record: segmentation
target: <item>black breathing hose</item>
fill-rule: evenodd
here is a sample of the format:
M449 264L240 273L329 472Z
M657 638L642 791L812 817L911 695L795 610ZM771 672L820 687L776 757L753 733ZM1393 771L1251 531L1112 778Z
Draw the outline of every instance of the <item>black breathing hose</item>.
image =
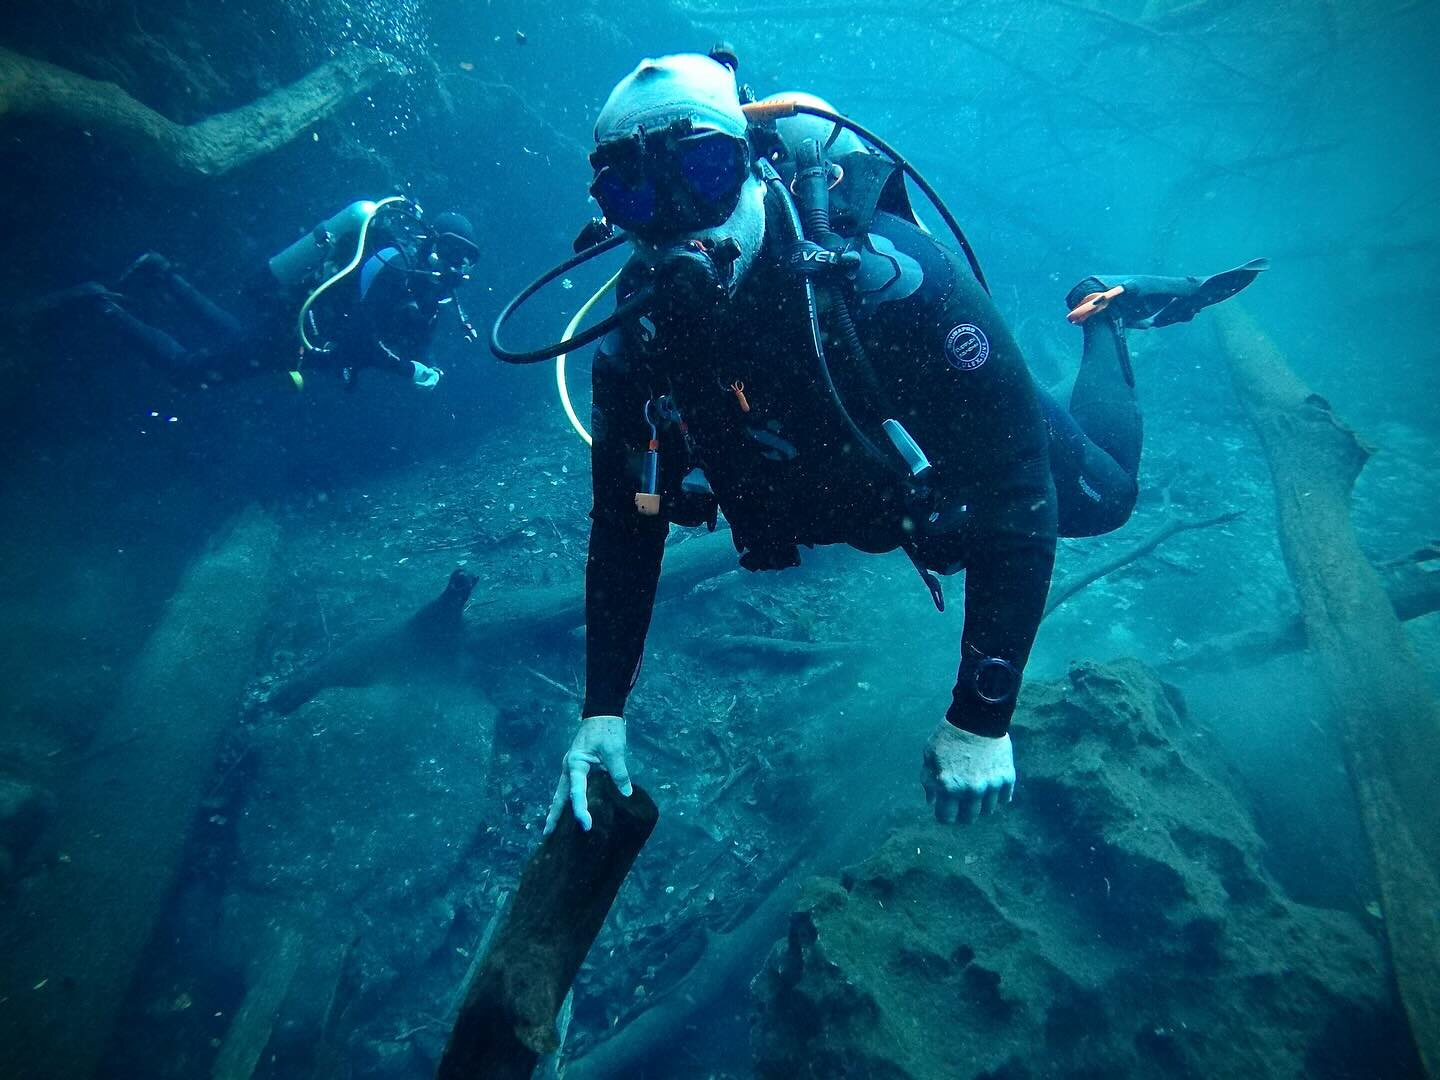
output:
M490 347L497 359L514 364L531 364L551 359L563 352L579 349L599 339L623 322L638 317L647 311L653 299L653 290L645 287L619 306L612 315L567 339L530 350L512 350L503 346L499 339L502 328L520 306L543 287L576 267L625 243L628 237L622 232L582 251L539 277L518 294L502 310L491 328Z
M917 185L951 231L962 250L977 281L988 295L990 290L977 257L958 221L936 191L914 166L881 137L854 121L831 110L795 101L784 101L785 108L794 112L816 116L848 129L869 142L883 153Z
M830 178L817 140L803 140L797 153L795 176L791 187L804 223L805 237L828 251L838 254L846 250L847 242L832 227L829 194ZM828 287L826 291L834 316L834 323L847 352L853 360L857 375L863 380L865 390L871 401L883 401L884 397L858 334L848 302L838 289Z
M834 382L826 359L815 291L813 283L808 277L803 279L811 341L819 372L829 398L853 439L876 462L893 472L900 472L863 432L845 407ZM785 219L790 228L790 243L798 246L805 239L799 215L781 179L763 158L761 164L766 184L778 195L785 210Z

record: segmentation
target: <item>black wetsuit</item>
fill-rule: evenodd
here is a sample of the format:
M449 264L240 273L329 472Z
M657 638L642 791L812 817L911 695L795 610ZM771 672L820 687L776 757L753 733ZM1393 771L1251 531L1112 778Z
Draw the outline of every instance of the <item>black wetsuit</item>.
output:
M294 296L267 273L244 289L244 317L232 315L171 269L155 275L155 284L191 318L202 340L198 347L189 348L168 332L145 322L120 305L109 305L104 314L121 335L169 375L185 380L222 381L275 372L296 366L301 359L296 320L304 295ZM348 375L364 368L386 370L410 380L413 376L412 359L426 363L441 303L451 298L450 287L430 274L413 273L413 258L397 247L387 247L375 253L348 279L340 281L321 302L320 325L311 335L335 341L332 351L304 355L305 366L341 369Z
M868 229L867 260L878 259L849 306L873 376L832 341L831 366L840 395L862 429L885 452L879 419L897 417L933 463L941 491L929 509L945 527L920 521L904 476L859 448L823 390L809 342L801 283L780 264L776 207L770 206L766 248L726 310L699 312L683 333L663 328L652 338L637 325L615 331L597 353L593 377L593 519L586 579L587 687L582 715L620 714L639 668L671 513L687 463L703 465L745 565L755 569L795 565L795 545L846 543L873 553L907 545L923 565L944 572L967 569L960 670L947 719L965 730L995 737L1007 731L1014 699L989 703L975 689L979 662L996 656L1023 670L1044 609L1060 520L1078 531L1100 531L1134 504L1134 461L1116 462L1100 446L1132 439L1113 407L1102 419L1120 426L1093 441L1083 434L1084 409L1073 417L1043 403L1018 348L994 306L961 260L910 221L880 213ZM642 516L634 506L639 461L649 438L645 403L667 393L683 413L692 455L675 425L661 433L662 515ZM1123 361L1123 342L1108 319L1089 332L1103 364ZM1092 372L1096 400L1123 396L1129 380L1119 368L1104 378ZM1058 511L1052 463L1065 480L1065 505Z

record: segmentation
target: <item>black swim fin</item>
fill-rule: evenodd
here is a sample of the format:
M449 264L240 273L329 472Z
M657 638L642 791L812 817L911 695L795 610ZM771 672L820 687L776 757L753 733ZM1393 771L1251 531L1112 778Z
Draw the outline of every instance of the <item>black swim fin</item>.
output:
M1099 311L1109 309L1130 329L1156 328L1191 320L1202 309L1230 298L1247 286L1262 272L1269 269L1269 259L1260 258L1205 278L1144 275L1103 275L1085 279L1070 293L1071 309L1068 320L1078 324Z

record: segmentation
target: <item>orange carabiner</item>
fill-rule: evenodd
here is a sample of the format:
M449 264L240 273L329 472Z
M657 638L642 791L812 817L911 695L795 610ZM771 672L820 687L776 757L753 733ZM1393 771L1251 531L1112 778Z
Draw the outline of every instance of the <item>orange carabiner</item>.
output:
M740 381L736 381L731 384L729 388L735 395L740 408L743 413L748 413L751 407L744 393L744 383Z
M1115 286L1107 291L1088 294L1081 303L1068 313L1067 319L1071 324L1078 325L1083 323L1092 315L1107 308L1114 299L1125 292L1125 286Z

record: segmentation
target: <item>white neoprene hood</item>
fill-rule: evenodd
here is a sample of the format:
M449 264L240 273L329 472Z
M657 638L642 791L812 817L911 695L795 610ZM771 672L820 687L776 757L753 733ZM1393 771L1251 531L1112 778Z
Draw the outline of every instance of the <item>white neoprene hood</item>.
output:
M632 134L640 126L653 130L681 117L689 117L697 126L715 128L743 138L747 129L746 118L740 106L734 73L721 63L701 54L677 54L643 61L612 90L597 119L594 135L597 143Z

